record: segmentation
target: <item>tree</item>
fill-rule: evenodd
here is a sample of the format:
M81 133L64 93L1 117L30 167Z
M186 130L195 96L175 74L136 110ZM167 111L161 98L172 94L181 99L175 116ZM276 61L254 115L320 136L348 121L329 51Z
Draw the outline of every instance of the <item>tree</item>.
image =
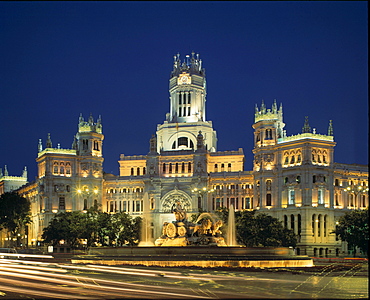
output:
M8 192L0 195L0 230L6 229L11 240L17 237L17 242L16 246L20 245L19 236L26 230L26 226L31 223L30 214L30 202L25 198L21 196L16 192Z
M273 217L263 213L256 215L254 211L243 211L236 215L236 225L238 242L243 244L248 247L265 246L270 246L277 247L281 246L288 247L288 246L295 247L297 242L297 237L291 229L284 228L281 221Z
M89 247L96 245L104 245L115 246L130 245L132 246L137 244L139 240L140 227L141 221L140 217L133 219L127 213L121 212L114 214L109 214L101 211L96 207L92 207L85 212L76 211L72 212L61 212L55 215L49 224L44 230L42 237L45 243L49 243L55 246L62 240L63 240L72 247L76 247L80 244L82 239L86 241L86 246Z
M84 238L85 234L86 236L85 226L81 226L86 222L81 221L84 217L83 213L77 211L72 212L61 212L55 215L48 225L43 231L42 237L45 243L50 243L55 246L62 240L72 247L76 247L79 243L79 239Z
M368 209L364 210L354 210L347 212L339 218L338 223L334 232L343 241L347 242L349 247L353 249L355 256L356 248L354 247L359 247L364 254L368 253L369 234L368 230L368 224L369 218L368 213Z

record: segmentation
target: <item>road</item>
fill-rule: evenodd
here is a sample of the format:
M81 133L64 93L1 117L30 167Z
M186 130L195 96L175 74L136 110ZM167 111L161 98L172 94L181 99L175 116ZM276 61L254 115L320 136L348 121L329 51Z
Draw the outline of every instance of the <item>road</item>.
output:
M250 298L287 299L305 299L309 298L328 299L351 299L368 298L368 264L363 261L347 263L329 263L320 267L293 269L266 269L262 270L240 269L201 269L159 268L91 265L79 265L41 260L29 260L25 259L0 259L0 291L1 299L22 299L26 298L49 299L120 299L124 298L157 299L246 299Z

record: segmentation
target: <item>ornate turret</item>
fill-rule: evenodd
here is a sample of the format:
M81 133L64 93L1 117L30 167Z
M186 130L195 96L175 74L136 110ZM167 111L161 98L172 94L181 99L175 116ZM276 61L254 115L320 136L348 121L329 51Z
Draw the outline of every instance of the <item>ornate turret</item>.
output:
M190 59L190 55L186 55L186 56L182 63L181 62L179 52L178 54L174 56L174 60L173 69L171 73L171 78L185 72L185 73L196 74L197 74L204 77L205 75L205 70L202 66L202 61L203 60L199 59L199 54L196 54L196 56L194 56L194 52L191 53L191 57Z
M281 104L279 109L277 109L277 104L275 99L271 109L266 109L266 107L264 103L264 100L262 100L261 108L259 110L257 105L256 103L255 110L255 123L262 120L277 120L281 122L283 122L283 111L282 104Z
M200 129L204 135L205 145L205 149L212 151L216 151L217 142L216 133L212 127L212 122L206 120L206 85L205 70L202 66L202 61L199 56L192 51L191 55L186 55L184 60L180 60L180 54L174 55L173 69L171 73L169 82L170 104L170 112L166 114L166 119L163 125L157 126L157 152L163 151L184 150L190 150L194 149L197 142L197 135Z
M100 115L96 123L94 123L94 120L92 114L90 114L90 116L87 122L85 122L83 117L82 114L80 114L78 127L78 131L81 133L82 132L95 132L101 134L102 132L102 128L101 119Z

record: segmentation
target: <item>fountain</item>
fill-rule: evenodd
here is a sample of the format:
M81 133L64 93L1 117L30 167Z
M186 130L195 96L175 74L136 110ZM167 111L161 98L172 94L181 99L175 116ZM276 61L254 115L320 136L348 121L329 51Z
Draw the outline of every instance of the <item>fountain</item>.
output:
M148 211L148 195L147 191L144 195L143 200L143 209L144 213L142 219L142 223L141 227L139 247L151 246L155 246L151 239L152 234L151 233L151 226L152 220L151 215Z
M162 229L162 234L155 242L155 246L182 246L180 247L189 246L226 246L226 244L220 229L224 223L213 214L207 213L202 213L198 218L195 223L193 223L187 220L187 215L180 202L175 203L171 211L175 214L176 221L171 223L165 222Z
M230 246L238 246L237 242L236 241L236 232L235 217L235 213L234 208L232 203L230 206L228 218L227 239L227 245Z
M162 234L155 242L155 246L150 245L149 233L150 219L149 213L143 216L143 222L142 239L140 247L121 247L99 248L90 248L88 255L71 258L72 263L114 265L131 265L173 267L243 267L263 267L267 268L286 267L313 267L313 260L307 256L296 256L291 248L258 247L252 248L237 246L235 235L235 214L233 206L230 207L227 235L227 245L222 235L221 229L223 222L212 213L201 213L195 223L188 221L186 212L178 200L171 208L176 220L172 222L164 222L162 229Z

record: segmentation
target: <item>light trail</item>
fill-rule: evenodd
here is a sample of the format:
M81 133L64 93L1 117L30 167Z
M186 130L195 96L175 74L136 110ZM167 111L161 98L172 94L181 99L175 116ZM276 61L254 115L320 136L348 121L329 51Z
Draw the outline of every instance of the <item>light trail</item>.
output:
M176 292L169 292L163 291L163 287L157 287L148 285L127 283L109 280L97 279L93 279L81 276L71 276L71 275L48 273L44 272L45 268L41 272L36 266L34 269L24 268L17 265L2 264L2 269L0 272L0 282L6 283L10 280L8 277L18 278L40 282L44 282L78 287L83 288L83 293L92 290L98 291L106 296L123 297L122 293L127 293L132 296L136 294L139 297L148 297L169 298L199 298L199 295L192 295ZM37 287L41 283L33 284L27 282L27 286ZM43 285L42 288L46 288L55 287L49 285ZM50 271L55 271L55 268L51 268ZM160 291L156 291L152 289L160 289ZM211 298L209 297L203 296L202 298ZM131 286L131 288L127 288L127 286ZM93 282L94 284L88 283Z

